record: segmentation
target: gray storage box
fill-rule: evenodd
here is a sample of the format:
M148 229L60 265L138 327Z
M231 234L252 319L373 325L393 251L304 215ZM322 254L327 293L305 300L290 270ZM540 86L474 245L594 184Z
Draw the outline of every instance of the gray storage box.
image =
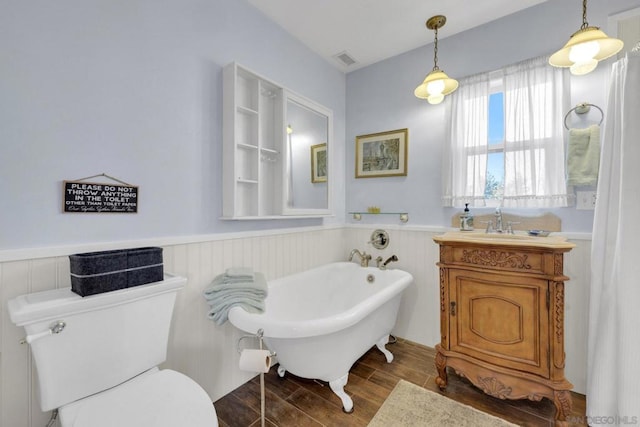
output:
M156 247L146 247L142 248L94 252L70 255L70 267L72 291L82 296L86 296L150 283L163 280L163 267L162 248Z

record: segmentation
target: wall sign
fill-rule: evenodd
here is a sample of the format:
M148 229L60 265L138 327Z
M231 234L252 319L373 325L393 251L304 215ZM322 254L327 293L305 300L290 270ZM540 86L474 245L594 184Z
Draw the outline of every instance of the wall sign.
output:
M87 182L86 179L95 178L91 177L76 181L64 181L63 186L63 211L74 213L137 213L138 201L138 187L130 185L102 173L102 175L119 182L115 184L110 184L91 182Z

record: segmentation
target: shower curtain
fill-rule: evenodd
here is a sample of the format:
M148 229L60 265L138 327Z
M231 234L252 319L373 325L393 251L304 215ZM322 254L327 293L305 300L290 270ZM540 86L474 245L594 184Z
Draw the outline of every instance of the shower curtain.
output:
M590 425L602 424L617 425L640 424L640 193L638 189L640 182L640 56L636 53L629 53L626 57L617 61L613 66L606 121L604 128L592 242L588 345L587 414Z

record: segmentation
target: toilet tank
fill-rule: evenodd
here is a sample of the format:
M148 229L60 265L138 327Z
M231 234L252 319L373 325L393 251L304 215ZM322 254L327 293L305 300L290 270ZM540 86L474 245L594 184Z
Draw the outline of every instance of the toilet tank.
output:
M165 280L131 288L83 297L72 292L70 287L20 296L8 302L8 311L11 319L17 326L23 326L30 341L33 359L37 370L41 409L47 411L115 386L165 361L172 314L177 292L186 282L185 278L165 274ZM59 334L48 334L49 329L58 322L64 322L65 327Z

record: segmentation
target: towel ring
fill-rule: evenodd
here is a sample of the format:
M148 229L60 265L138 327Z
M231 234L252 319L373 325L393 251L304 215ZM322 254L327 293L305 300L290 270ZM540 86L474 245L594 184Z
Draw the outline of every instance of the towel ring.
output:
M580 103L578 104L567 112L564 118L564 125L567 130L570 130L567 124L567 120L570 114L575 111L577 115L578 114L584 114L589 113L591 105L599 110L601 114L601 118L598 125L602 124L604 118L604 114L602 109L594 104L588 103Z

